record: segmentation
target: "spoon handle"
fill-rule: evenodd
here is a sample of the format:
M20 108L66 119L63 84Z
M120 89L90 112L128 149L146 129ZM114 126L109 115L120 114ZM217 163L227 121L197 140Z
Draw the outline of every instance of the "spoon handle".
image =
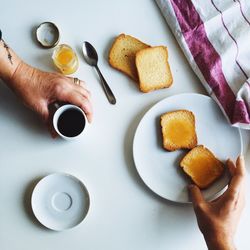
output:
M107 83L100 70L98 67L99 66L95 66L96 69L98 73L101 80L102 85L104 90L107 97L107 98L111 104L116 104L116 99L112 91Z

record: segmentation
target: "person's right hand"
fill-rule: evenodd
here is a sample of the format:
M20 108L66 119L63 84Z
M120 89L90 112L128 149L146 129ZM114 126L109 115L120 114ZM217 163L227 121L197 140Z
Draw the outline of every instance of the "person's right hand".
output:
M85 112L89 122L91 122L93 114L92 109L90 98L90 92L86 88L85 83L79 80L79 84L74 83L74 78L68 77L58 73L54 73L44 72L28 65L21 61L18 66L14 73L8 80L8 84L11 88L21 99L25 105L37 113L47 124L53 138L57 135L53 128L51 124L50 118L49 105L56 101L61 102L67 102L78 106Z
M226 164L228 168L231 175L231 180L228 186L228 188L220 197L213 201L209 202L205 201L203 197L199 188L194 185L190 185L189 189L199 227L204 236L209 250L227 250L236 249L234 245L233 239L245 202L245 169L244 160L243 156L239 156L236 162L236 166L231 160L228 160Z

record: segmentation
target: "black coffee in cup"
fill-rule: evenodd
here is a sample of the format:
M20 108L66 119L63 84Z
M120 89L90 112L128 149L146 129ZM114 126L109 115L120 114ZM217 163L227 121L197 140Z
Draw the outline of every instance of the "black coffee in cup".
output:
M61 113L58 119L58 123L57 125L59 132L63 135L67 137L73 137L77 136L84 130L86 123L85 117L84 116L81 111L73 108L70 108Z

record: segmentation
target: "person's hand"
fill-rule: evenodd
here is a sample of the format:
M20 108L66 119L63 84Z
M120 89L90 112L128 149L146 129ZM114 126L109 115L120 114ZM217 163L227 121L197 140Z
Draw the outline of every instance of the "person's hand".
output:
M245 187L244 183L245 179L245 171L244 160L243 156L239 156L236 162L236 166L231 160L228 160L226 164L232 177L227 190L219 197L215 200L210 202L206 202L203 197L199 188L194 185L190 185L189 189L199 227L204 236L209 250L226 250L235 249L233 239L240 217L242 211L244 206L245 200Z
M92 108L90 100L90 93L85 87L84 82L80 81L79 84L74 83L74 79L57 73L50 73L41 71L21 62L18 66L15 72L9 80L8 83L11 88L22 100L25 105L39 114L42 118L48 125L50 131L53 137L57 136L56 135L51 126L49 119L50 115L49 110L49 105L55 101L66 102L73 104L80 107L85 113L89 122L93 121L92 120Z

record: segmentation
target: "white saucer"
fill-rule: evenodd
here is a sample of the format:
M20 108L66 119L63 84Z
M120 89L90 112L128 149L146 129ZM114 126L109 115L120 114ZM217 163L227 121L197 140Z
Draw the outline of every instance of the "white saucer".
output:
M73 176L68 174L60 173L56 173L47 176L40 180L35 187L31 199L31 204L34 214L40 223L46 227L53 230L60 231L68 229L73 227L81 223L86 216L88 212L90 204L89 194L84 184L80 180Z

